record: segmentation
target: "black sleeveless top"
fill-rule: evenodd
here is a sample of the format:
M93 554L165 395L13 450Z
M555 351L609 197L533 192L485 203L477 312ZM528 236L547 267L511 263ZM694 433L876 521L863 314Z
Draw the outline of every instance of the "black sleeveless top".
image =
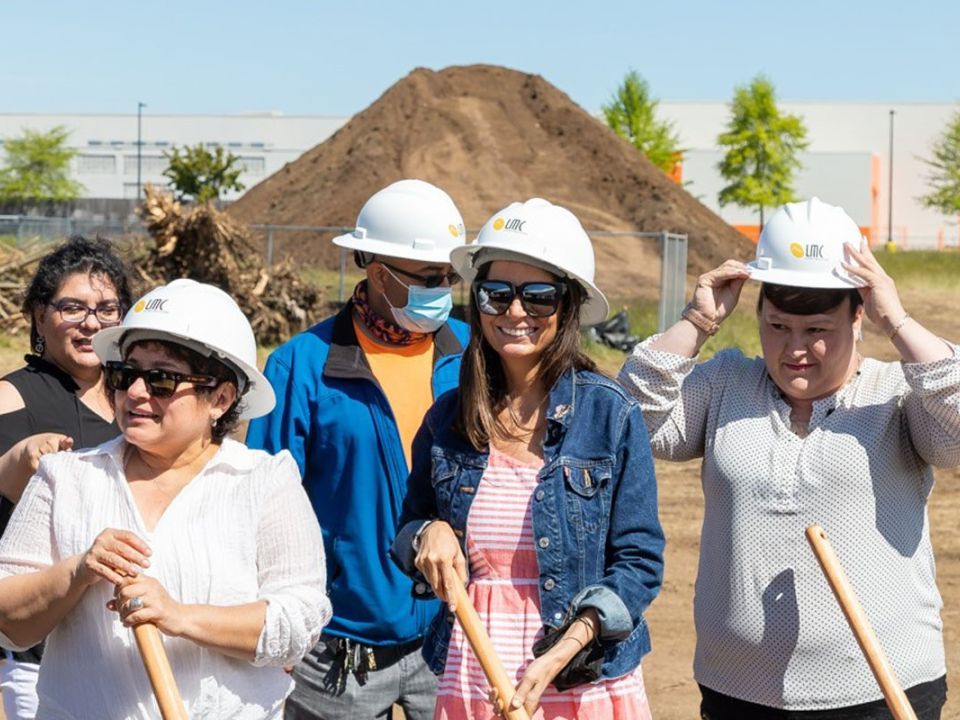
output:
M119 435L120 431L115 422L108 422L84 404L77 395L78 385L71 377L57 366L34 355L26 355L25 360L27 365L3 378L17 389L25 404L24 408L0 415L0 454L6 453L12 446L26 437L43 432L56 432L72 437L74 441L74 450L96 446ZM0 495L0 535L5 530L15 505ZM18 659L39 663L40 652L35 648L23 653L14 653Z

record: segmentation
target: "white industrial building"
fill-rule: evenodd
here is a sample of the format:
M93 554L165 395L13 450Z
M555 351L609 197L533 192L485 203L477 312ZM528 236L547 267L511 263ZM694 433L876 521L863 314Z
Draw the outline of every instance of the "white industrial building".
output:
M795 183L800 197L817 195L825 201L844 206L873 241L885 240L888 233L890 110L894 110L892 236L905 247L957 246L960 242L958 221L923 207L917 198L926 191L925 178L929 171L923 160L957 108L949 103L808 103L780 102L781 111L801 115L808 131L809 148L802 155L803 168ZM244 172L239 180L249 188L327 138L350 118L327 116L288 116L281 114L207 115L159 115L143 112L140 125L141 151L137 154L138 114L0 114L0 139L19 136L26 127L43 132L61 124L70 131L69 145L78 151L72 166L73 177L84 186L86 198L137 198L138 165L142 185L148 182L166 184L162 173L168 164L162 154L176 145L222 146L242 159ZM747 235L755 234L758 218L754 211L733 206L719 207L716 199L723 182L716 168L722 154L715 141L727 122L729 107L723 102L661 102L660 117L673 121L684 149L682 178L688 191ZM236 199L237 192L224 199Z
M931 169L922 159L931 157L931 147L959 107L948 103L848 103L780 102L780 111L800 116L807 129L808 149L800 156L804 167L798 174L795 187L799 197L819 196L824 201L843 206L873 241L885 241L888 236L888 216L892 210L892 238L904 247L960 246L960 229L956 217L950 218L924 207L917 198L929 191L925 181ZM731 224L748 234L755 234L759 219L755 211L730 205L720 208L716 197L725 184L716 167L723 155L715 140L724 130L729 117L728 104L719 102L661 102L660 116L673 122L685 149L681 175L687 190ZM892 209L889 205L891 110L893 110L893 164Z
M326 139L349 118L316 116L304 117L273 114L213 115L152 115L144 112L140 120L141 152L137 152L138 114L0 114L0 139L20 136L25 128L37 131L46 131L61 125L70 131L68 144L78 152L72 162L72 176L85 187L84 196L94 198L138 198L137 178L139 164L141 183L167 184L162 174L169 164L163 154L174 147L191 146L201 143L210 148L221 146L241 159L244 169L239 182L249 188L297 158L305 151ZM226 200L236 199L239 192L225 195Z

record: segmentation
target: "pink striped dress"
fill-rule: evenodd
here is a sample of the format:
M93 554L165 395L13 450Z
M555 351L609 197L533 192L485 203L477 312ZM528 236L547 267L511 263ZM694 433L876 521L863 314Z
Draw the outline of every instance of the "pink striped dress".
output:
M509 675L519 682L528 663L533 659L531 649L542 633L538 584L539 573L532 528L531 501L540 465L528 465L491 448L489 463L484 473L470 511L467 530L467 544L471 577L468 593ZM650 720L651 716L640 666L635 671L623 677L560 692L551 686L542 694L540 707L531 720L564 720L576 718L584 720ZM453 628L444 672L439 684L435 720L480 720L496 717L488 700L489 685L460 627L457 623Z

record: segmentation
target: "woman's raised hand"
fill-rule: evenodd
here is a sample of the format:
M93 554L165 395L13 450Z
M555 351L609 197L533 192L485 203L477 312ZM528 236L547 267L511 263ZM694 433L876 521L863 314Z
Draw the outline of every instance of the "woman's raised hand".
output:
M133 577L123 578L117 586L114 599L107 603L107 609L118 613L124 626L131 627L145 623L152 623L163 633L170 636L182 635L185 616L182 605L173 599L156 579L143 575Z
M691 304L696 310L719 323L731 314L736 305L745 282L750 276L749 268L743 263L732 259L725 261L722 265L699 276Z
M422 533L420 544L415 560L416 567L425 577L441 600L448 603L451 611L455 611L455 605L452 600L453 583L458 582L465 585L467 578L466 564L459 542L450 525L446 521L434 520Z
M149 564L148 556L152 553L149 546L140 538L132 532L108 528L101 532L94 541L90 549L82 556L78 570L81 582L91 585L102 579L116 585L120 584L125 578L138 576Z
M875 258L865 238L858 249L847 243L846 250L848 257L856 262L844 262L843 267L851 275L861 280L863 284L858 289L863 300L865 313L870 320L884 332L889 334L894 326L904 318L906 313L902 305L894 282Z

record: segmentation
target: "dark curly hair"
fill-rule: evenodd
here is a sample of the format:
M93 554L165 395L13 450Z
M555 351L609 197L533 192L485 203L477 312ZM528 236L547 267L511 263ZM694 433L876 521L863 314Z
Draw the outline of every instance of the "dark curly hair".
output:
M100 237L89 239L78 235L71 238L41 259L27 288L21 308L24 315L30 322L30 347L34 347L38 339L35 317L35 311L44 307L53 299L63 281L70 275L82 273L94 276L98 275L108 279L115 289L123 312L130 307L132 296L129 268L116 252L110 242Z
M212 356L208 357L173 341L154 339L146 339L133 342L124 348L124 359L129 356L133 349L139 346L157 345L172 358L182 361L188 365L191 374L208 375L218 379L220 383L227 382L232 383L237 389L237 398L228 410L217 420L212 429L212 438L215 443L219 443L239 427L240 415L243 410L239 388L238 370ZM208 394L216 388L195 387L197 394Z

